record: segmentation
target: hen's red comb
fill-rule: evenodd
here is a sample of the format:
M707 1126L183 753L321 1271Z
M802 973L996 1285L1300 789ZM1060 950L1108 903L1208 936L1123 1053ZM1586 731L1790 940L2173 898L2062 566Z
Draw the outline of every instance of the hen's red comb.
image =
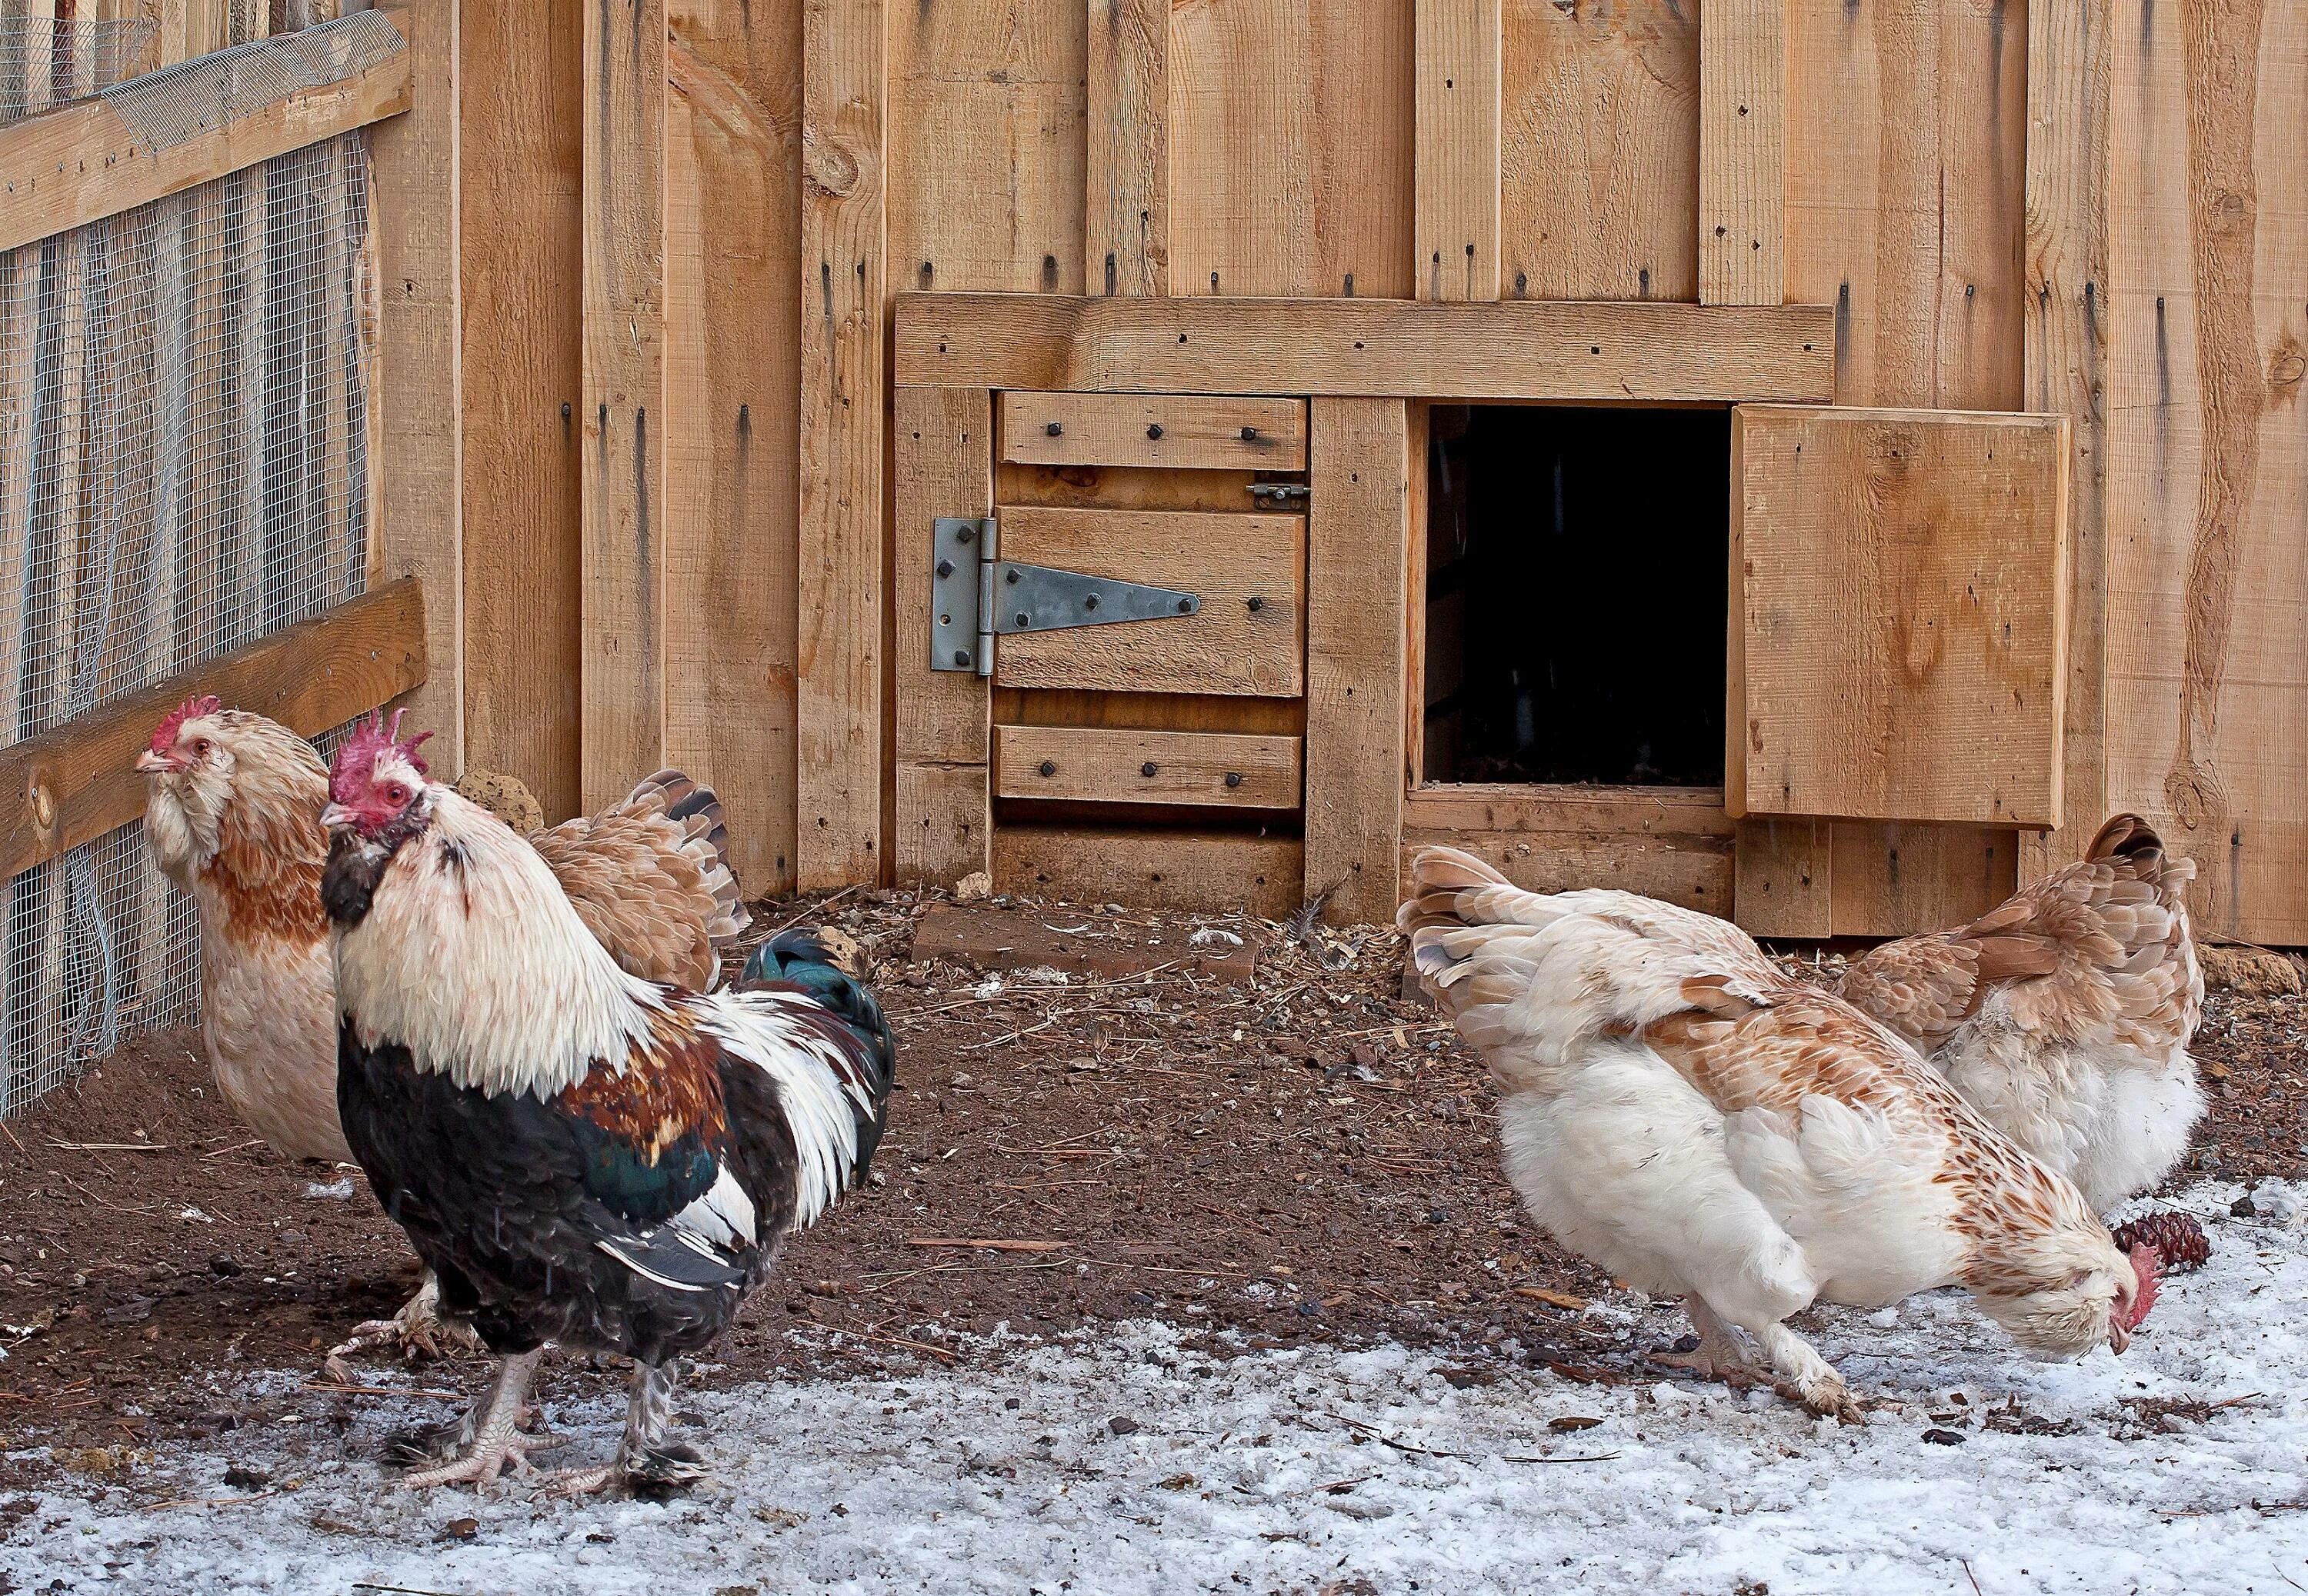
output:
M2161 1259L2156 1249L2142 1241L2134 1245L2129 1255L2138 1283L2138 1289L2131 1312L2128 1316L2126 1328L2133 1328L2142 1322L2157 1298L2160 1286Z
M336 754L332 769L332 797L340 802L350 802L366 784L374 771L376 757L389 751L399 751L422 777L429 774L428 766L415 751L434 734L424 731L404 741L398 736L405 710L394 709L389 725L380 708L355 725Z
M149 746L155 754L165 754L173 747L182 725L185 720L216 713L222 708L220 699L214 695L194 695L161 719L153 734Z

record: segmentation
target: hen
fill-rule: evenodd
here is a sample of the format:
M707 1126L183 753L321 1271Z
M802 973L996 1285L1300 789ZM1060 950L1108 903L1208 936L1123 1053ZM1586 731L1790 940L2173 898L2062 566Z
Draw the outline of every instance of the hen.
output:
M148 777L146 842L159 869L196 900L201 933L203 1046L223 1100L272 1146L288 1156L348 1162L352 1156L340 1127L336 1091L336 1021L329 924L319 890L329 843L320 816L328 801L328 769L311 744L283 725L208 697L192 699L161 720L135 768ZM591 820L574 820L540 836L539 844L581 912L626 968L649 978L711 983L720 948L745 926L715 794L674 771L650 776L619 806ZM367 1323L332 1355L332 1369L349 1351L392 1338L427 1347L438 1331L430 1282L394 1320Z
M2078 1189L1985 1124L1900 1040L1836 997L1791 981L1741 936L1702 916L1620 892L1524 893L1471 855L1435 847L1414 859L1412 896L1399 914L1420 975L1499 1083L1505 1170L1531 1214L1563 1243L1652 1294L1682 1294L1701 1343L1688 1368L1737 1377L1756 1361L1734 1332L1744 1332L1783 1386L1814 1412L1849 1419L1856 1411L1841 1377L1785 1320L1817 1300L1876 1308L1936 1286L1960 1284L2027 1349L2071 1358L2106 1343L2121 1352L2154 1299L2157 1282L2152 1249L2120 1252Z
M814 1221L843 1188L862 1177L883 1126L895 1051L872 997L790 935L751 967L788 965L786 980L750 982L736 992L699 994L626 974L590 934L537 851L487 812L426 778L405 744L365 733L338 751L326 819L334 833L322 896L337 927L340 1120L375 1192L441 1283L443 1298L504 1361L469 1419L456 1461L409 1477L410 1486L490 1481L544 1446L518 1429L520 1408L547 1343L635 1360L624 1437L610 1467L562 1477L566 1489L674 1487L693 1478L697 1455L667 1438L676 1358L718 1337L768 1274L783 1236Z
M2159 1184L2178 1162L2204 1103L2188 1047L2201 1015L2204 988L2183 894L2195 862L2167 855L2157 834L2138 815L2120 814L2103 825L2083 860L2032 882L1994 912L1958 930L1885 943L1854 963L1840 980L1840 995L1915 1044L1987 1121L2078 1185L2098 1212Z

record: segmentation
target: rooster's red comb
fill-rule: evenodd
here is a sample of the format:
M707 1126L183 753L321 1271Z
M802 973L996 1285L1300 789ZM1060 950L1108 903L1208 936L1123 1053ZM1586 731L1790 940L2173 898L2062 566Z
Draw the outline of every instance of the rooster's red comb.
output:
M399 751L421 777L430 774L426 761L417 754L417 748L433 734L424 731L404 741L399 735L405 710L395 709L388 724L381 708L355 725L332 762L332 797L341 802L352 800L374 773L376 759L384 752Z
M174 745L182 725L185 720L216 713L222 708L220 699L214 695L194 695L161 719L153 733L150 746L154 754L166 754Z

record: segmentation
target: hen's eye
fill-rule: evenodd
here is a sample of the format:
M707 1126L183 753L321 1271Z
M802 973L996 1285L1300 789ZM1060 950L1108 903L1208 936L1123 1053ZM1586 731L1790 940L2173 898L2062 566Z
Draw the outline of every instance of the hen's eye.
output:
M194 752L196 757L205 757L211 750L211 742L206 738L195 739L194 745Z

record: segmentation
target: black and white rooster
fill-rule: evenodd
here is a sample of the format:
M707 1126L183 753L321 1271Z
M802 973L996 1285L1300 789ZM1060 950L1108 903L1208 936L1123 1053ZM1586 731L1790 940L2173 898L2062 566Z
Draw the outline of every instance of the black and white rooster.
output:
M667 1439L676 1358L714 1340L767 1275L782 1237L814 1221L864 1171L884 1124L895 1060L891 1036L873 998L805 937L788 935L758 952L736 991L704 995L629 976L590 934L537 852L488 812L424 777L405 742L361 738L340 751L332 774L323 901L339 931L334 960L340 1020L338 1094L344 1134L379 1199L440 1281L444 1310L465 1317L501 1362L493 1384L463 1424L454 1461L406 1478L411 1487L491 1480L549 1445L518 1429L524 1398L547 1343L635 1360L627 1426L612 1466L558 1476L567 1489L674 1488L696 1476L697 1454Z

